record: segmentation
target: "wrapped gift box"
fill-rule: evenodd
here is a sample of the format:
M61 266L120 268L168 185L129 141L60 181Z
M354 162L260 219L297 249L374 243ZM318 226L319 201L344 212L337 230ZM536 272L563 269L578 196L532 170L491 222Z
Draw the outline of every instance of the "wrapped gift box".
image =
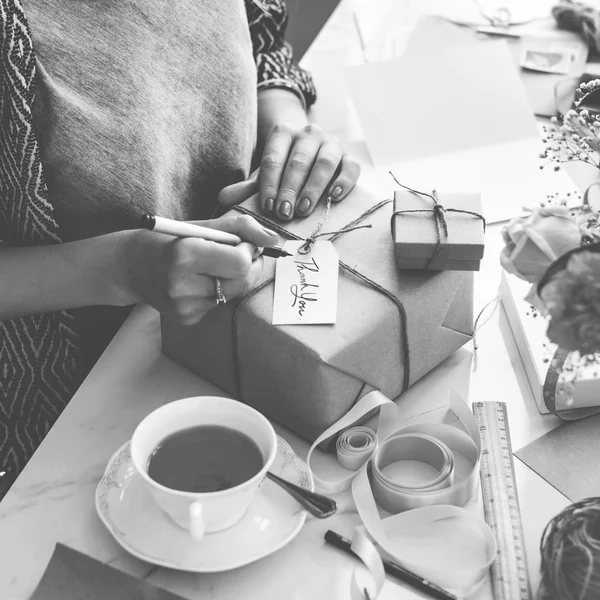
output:
M184 326L162 317L162 345L164 353L305 438L312 441L345 413L363 395L375 387L392 399L472 338L472 273L419 271L398 272L395 267L393 249L389 241L393 203L389 202L360 223L372 227L344 233L333 242L341 262L356 270L357 276L340 265L337 322L333 325L272 325L273 284L259 285L273 277L276 260L266 258L264 271L255 292L244 298L214 308L195 326ZM381 200L364 190L357 189L341 203L332 207L323 231L333 232L347 225ZM325 213L320 205L311 217L284 225L287 230L302 238L309 236ZM241 206L259 215L255 197ZM402 311L407 315L404 325Z
M434 209L434 203L431 198L410 191L396 191L394 198L394 212L403 211L420 211L418 212L405 212L393 215L393 234L397 269L418 269L478 271L484 252L484 221L474 215L446 210L445 217L447 222L448 236L440 238L441 244L436 256L431 260L438 244L438 231ZM482 203L480 194L450 192L439 195L439 203L446 209L455 209L467 211L482 215Z
M553 373L553 358L557 355L558 347L546 337L547 319L534 311L529 303L524 299L532 285L514 276L503 272L500 289L500 297L534 397L540 413L545 414L550 412L544 398L544 385L550 385L554 391L557 410L569 410L596 406L600 406L600 365L579 366L579 355L575 353L570 354L562 368ZM577 369L578 377L573 382L573 374Z

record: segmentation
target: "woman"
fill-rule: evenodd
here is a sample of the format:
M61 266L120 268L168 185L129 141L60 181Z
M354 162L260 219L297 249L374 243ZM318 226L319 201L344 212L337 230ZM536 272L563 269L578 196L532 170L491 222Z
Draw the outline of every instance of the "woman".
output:
M142 213L153 213L176 219L205 219L213 214L218 198L227 208L258 188L265 213L284 221L309 215L324 194L339 202L353 187L359 175L358 165L344 153L338 141L308 124L305 110L316 98L310 77L292 62L290 48L283 41L286 17L282 0L153 0L108 3L83 0L29 0L24 11L18 0L0 0L0 285L0 497L22 469L124 317L123 308L142 301L187 323L196 322L215 301L215 278L220 278L227 299L246 291L257 278L262 265L257 247L277 244L278 236L247 217L225 216L205 224L237 234L245 241L236 248L192 239L179 239L135 229ZM260 158L260 175L246 182L253 156Z

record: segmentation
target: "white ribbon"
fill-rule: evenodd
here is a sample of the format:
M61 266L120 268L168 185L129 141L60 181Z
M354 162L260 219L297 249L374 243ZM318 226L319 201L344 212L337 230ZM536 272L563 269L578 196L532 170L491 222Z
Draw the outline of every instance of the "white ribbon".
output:
M349 470L358 470L370 457L377 447L377 437L373 431L366 427L356 426L342 433L338 438L336 444L337 458L339 463L345 468Z
M353 542L353 549L369 570L372 580L369 586L358 584L358 569L354 573L352 598L376 598L383 587L385 576L379 552L365 534L393 561L447 589L466 596L470 595L481 585L496 554L495 538L485 521L462 508L478 491L481 447L479 430L473 415L464 402L454 394L449 407L459 420L455 424L419 423L403 427L396 431L397 406L380 392L374 391L365 396L343 417L317 439L308 452L307 463L319 488L328 493L336 493L350 488L363 526L357 529ZM339 463L348 470L348 474L334 481L320 477L313 470L311 459L316 446L340 432L336 446ZM418 461L430 465L434 473L430 480L416 484L399 480L393 465L407 460ZM363 427L351 427L376 409L380 409L376 433ZM378 505L392 514L389 518L380 519Z

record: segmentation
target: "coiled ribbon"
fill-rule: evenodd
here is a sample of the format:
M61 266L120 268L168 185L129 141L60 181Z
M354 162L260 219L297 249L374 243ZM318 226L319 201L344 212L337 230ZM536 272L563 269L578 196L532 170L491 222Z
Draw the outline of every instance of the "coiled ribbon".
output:
M311 447L307 456L307 463L317 486L326 493L336 493L350 488L363 526L357 528L352 545L354 552L365 564L370 576L366 585L362 584L361 569L355 570L352 587L352 599L375 599L380 592L386 577L376 543L381 552L410 570L458 594L469 596L481 585L496 554L496 542L491 530L483 520L462 507L479 491L480 434L473 415L464 402L456 395L451 396L450 409L457 419L452 423L419 422L397 429L397 405L378 391L373 391L366 395L341 419L322 434ZM318 475L313 467L313 453L318 445L339 433L336 445L338 461L348 473L334 481ZM430 465L431 477L428 481L410 482L401 461L416 461ZM354 425L378 409L379 413L376 431ZM381 519L378 506L391 513L390 517Z

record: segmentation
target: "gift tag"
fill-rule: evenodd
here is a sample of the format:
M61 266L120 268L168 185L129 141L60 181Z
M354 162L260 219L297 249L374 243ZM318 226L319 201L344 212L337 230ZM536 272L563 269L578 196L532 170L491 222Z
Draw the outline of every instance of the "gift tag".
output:
M316 241L307 254L301 254L297 251L304 245L304 241L287 241L283 248L293 256L277 258L275 281L273 312L273 325L308 324L332 324L336 322L338 277L339 262L337 253L332 243L328 241Z

